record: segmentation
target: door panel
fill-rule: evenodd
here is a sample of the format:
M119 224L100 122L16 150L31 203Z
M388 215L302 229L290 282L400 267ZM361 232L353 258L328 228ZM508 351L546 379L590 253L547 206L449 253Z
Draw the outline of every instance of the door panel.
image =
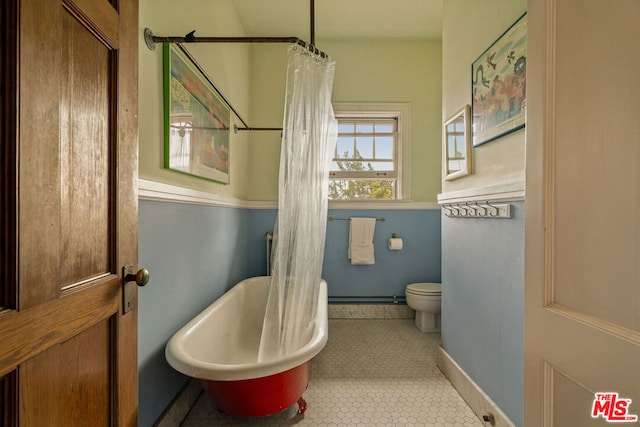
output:
M60 277L60 221L61 203L59 190L60 182L60 147L57 141L60 134L60 114L61 50L58 45L61 31L59 25L63 11L58 1L41 1L35 2L20 2L20 25L19 68L20 72L19 91L19 164L18 169L20 188L19 211L23 217L18 222L20 229L18 234L19 290L20 308L25 309L58 297L59 283L50 279Z
M21 55L21 98L38 100L34 102L21 102L21 139L30 143L21 145L20 180L20 238L21 284L21 307L26 308L58 297L62 290L117 271L112 237L115 229L113 211L114 157L117 131L114 127L117 98L113 89L116 80L113 53L67 10L51 2L39 0L44 11L54 17L48 24L21 35L21 49L32 53L31 48L40 49L33 54ZM23 26L36 25L36 20L30 14ZM59 277L59 283L52 283L50 277Z
M137 264L137 0L108 1L104 0L8 0L0 8L5 26L1 48L6 54L0 63L2 95L0 133L4 141L0 159L3 166L0 202L3 206L0 286L0 393L2 400L0 426L29 425L62 425L66 426L105 425L136 426L137 420L137 310L123 314L122 265Z
M637 166L640 162L640 121L636 118L640 107L640 81L636 78L640 60L629 52L640 38L640 28L635 21L640 14L640 3L635 0L548 0L529 2L529 50L527 84L530 96L527 115L527 192L525 250L525 426L606 425L605 418L591 419L591 412L596 392L617 392L621 398L630 399L629 414L640 416L640 240L640 176Z
M29 384L29 387L20 387L20 424L31 426L84 426L88 425L109 426L112 418L111 407L111 398L113 367L112 358L110 350L113 339L113 331L111 319L106 319L81 333L38 354L21 365L19 375L20 384Z
M0 425L5 426L10 426L15 425L17 410L15 386L16 384L16 372L14 371L0 378Z
M545 366L550 372L552 378L550 382L553 386L552 394L558 397L553 402L553 425L558 426L578 426L582 427L601 426L603 421L591 418L590 412L584 410L584 408L590 408L593 401L594 392L585 388L580 382L568 375L556 369L550 365Z
M640 333L640 318L638 314L640 291L637 285L640 277L640 227L638 222L640 201L640 179L637 166L640 161L640 129L636 116L640 108L640 86L637 79L638 60L625 52L634 47L639 36L636 19L640 14L639 2L618 1L632 6L628 13L609 12L611 5L591 0L586 8L580 1L558 1L556 9L556 82L572 82L555 85L556 129L553 146L556 165L553 172L553 216L554 224L553 243L554 255L553 301L580 312Z
M60 258L63 264L61 287L65 289L84 283L88 280L116 272L115 259L110 238L115 228L113 222L115 218L112 214L113 201L110 189L114 188L112 168L115 139L111 136L115 132L114 104L117 100L113 97L111 88L116 79L110 49L93 36L76 18L66 12L62 15L61 64L60 157L61 227L62 245Z
M17 33L17 7L14 1L0 2L0 20L3 24L0 28L0 316L3 310L15 308L16 304L15 278L16 272L15 252L16 244L15 236L16 182L17 110L15 106L17 86Z

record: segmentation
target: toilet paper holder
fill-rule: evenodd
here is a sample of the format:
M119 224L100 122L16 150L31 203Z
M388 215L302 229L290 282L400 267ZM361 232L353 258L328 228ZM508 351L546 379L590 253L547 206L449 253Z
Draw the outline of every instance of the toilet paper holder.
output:
M388 239L388 241L387 245L389 250L391 250L398 251L403 249L403 239L396 233L392 233L392 237Z

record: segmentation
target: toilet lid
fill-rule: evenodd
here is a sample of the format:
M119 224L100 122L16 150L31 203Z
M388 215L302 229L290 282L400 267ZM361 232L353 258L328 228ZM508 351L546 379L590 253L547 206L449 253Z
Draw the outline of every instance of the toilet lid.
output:
M422 295L441 295L441 283L413 283L406 286L406 291L410 293Z

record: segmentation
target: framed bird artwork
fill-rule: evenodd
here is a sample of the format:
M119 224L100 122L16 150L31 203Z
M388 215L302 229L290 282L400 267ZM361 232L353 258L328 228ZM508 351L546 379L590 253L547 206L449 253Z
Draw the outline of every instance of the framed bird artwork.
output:
M525 127L526 97L527 19L526 12L511 26L485 51L472 63L472 89L471 122L472 144L473 148L491 141Z

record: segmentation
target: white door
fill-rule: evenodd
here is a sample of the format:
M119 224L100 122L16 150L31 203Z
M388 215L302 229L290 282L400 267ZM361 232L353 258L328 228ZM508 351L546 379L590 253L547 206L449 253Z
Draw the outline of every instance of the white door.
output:
M640 0L528 0L529 35L527 89L528 100L525 295L525 426L591 426L623 421L623 425L640 425L640 253ZM595 405L596 393L602 393Z

